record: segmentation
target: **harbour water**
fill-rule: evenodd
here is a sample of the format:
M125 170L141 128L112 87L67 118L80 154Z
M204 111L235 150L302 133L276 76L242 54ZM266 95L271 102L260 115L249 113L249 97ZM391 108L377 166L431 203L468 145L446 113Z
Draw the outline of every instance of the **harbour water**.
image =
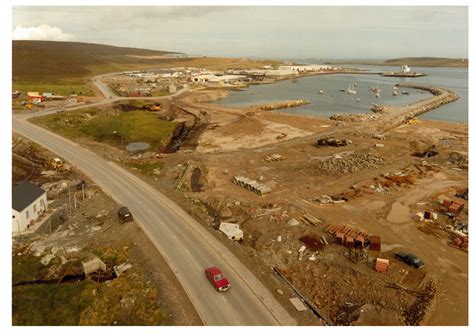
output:
M404 88L399 88L397 97L392 94L394 85L398 83L411 83L431 85L450 89L459 95L459 100L448 104L420 116L421 119L429 119L467 123L468 119L468 68L420 67L411 70L430 74L426 77L412 78L382 77L378 75L356 74L341 74L321 75L298 78L295 83L291 80L280 81L272 84L253 85L243 91L230 91L229 96L214 103L222 105L240 107L293 99L309 99L311 104L278 111L321 117L328 117L335 113L371 113L370 108L373 103L389 105L405 105L432 96L428 92ZM398 71L399 67L389 66L347 65L344 67L355 67L378 72L393 71ZM354 96L340 89L347 89L352 86L358 92ZM375 93L368 89L372 87L381 89L380 97L376 98ZM408 95L402 94L402 90L408 91ZM324 93L320 94L321 89Z

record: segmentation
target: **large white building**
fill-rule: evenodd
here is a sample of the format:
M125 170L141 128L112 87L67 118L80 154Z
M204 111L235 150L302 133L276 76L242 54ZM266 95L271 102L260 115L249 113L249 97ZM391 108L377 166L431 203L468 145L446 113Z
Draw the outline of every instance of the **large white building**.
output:
M36 223L43 213L47 211L48 207L48 203L46 193L43 189L27 181L25 181L13 187L12 194L12 228L13 234L18 234L30 228Z
M294 72L298 72L296 73L303 72L322 71L331 69L331 66L327 65L285 65L283 66L279 66L280 71L281 70L288 70Z
M216 84L214 85L223 84L233 84L242 80L245 79L245 76L237 75L221 75L207 74L203 74L201 75L197 75L192 77L192 81L195 82L199 83Z

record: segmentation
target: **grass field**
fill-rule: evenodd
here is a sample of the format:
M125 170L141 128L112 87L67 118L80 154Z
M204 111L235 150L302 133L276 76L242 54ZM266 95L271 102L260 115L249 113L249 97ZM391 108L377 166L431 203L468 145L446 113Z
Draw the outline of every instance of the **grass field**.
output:
M82 111L49 115L32 120L63 136L73 139L81 137L87 137L99 142L103 142L121 148L122 142L122 136L124 146L133 142L146 142L150 144L152 149L158 151L166 146L171 138L178 123L158 119L154 113L140 110L121 112L110 109L105 109L92 108Z
M51 92L57 95L68 96L72 94L82 95L87 96L93 96L93 93L85 83L80 84L63 82L62 84L60 80L58 84L51 84L38 82L14 81L13 84L13 90L17 90L25 93L30 91L42 93L47 92Z
M42 281L32 284L17 285L12 288L12 325L39 326L90 325L160 325L164 320L157 301L158 295L156 289L147 284L142 271L137 268L133 268L133 274L124 274L119 278L103 283L96 282L89 278L81 281L72 281L60 283L46 283ZM13 256L12 261L13 272L12 281L13 285L22 282L32 282L46 277L53 266L58 265L59 258L54 258L51 263L45 266L40 263L40 258L28 255ZM114 265L124 262L128 257L122 246L115 246L92 251L98 255L109 265ZM125 308L123 300L133 300Z

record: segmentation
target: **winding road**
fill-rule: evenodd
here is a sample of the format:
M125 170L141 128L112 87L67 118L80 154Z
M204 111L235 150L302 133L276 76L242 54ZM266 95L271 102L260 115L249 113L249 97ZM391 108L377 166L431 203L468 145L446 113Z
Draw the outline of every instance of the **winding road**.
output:
M13 114L13 131L41 145L67 160L95 182L117 202L128 206L134 214L136 221L166 260L190 299L205 325L257 325L261 326L278 325L296 325L295 321L267 289L234 254L223 245L213 234L166 196L126 170L114 163L104 159L80 145L37 126L27 120L35 114ZM204 269L214 265L220 267L231 282L232 287L228 292L222 293L216 292L204 276ZM105 98L101 101L67 109L70 110L106 104L127 98L115 96L101 80L107 75L102 75L92 79ZM57 112L57 108L36 113L40 115ZM153 97L148 99L158 100L172 97L159 98ZM185 88L172 96L184 93Z

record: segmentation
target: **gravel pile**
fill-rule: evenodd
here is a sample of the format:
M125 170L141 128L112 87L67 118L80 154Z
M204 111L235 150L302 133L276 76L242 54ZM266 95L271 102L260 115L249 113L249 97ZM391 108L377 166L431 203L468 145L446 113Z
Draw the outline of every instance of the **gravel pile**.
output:
M337 113L329 117L329 119L334 120L340 121L355 122L363 122L367 121L376 120L378 117L378 115L374 114L356 113L352 114L344 113Z
M385 160L381 157L377 155L370 153L356 153L346 157L335 156L319 163L318 168L322 170L330 172L349 173L354 173L358 172L362 169L372 169L385 164Z

